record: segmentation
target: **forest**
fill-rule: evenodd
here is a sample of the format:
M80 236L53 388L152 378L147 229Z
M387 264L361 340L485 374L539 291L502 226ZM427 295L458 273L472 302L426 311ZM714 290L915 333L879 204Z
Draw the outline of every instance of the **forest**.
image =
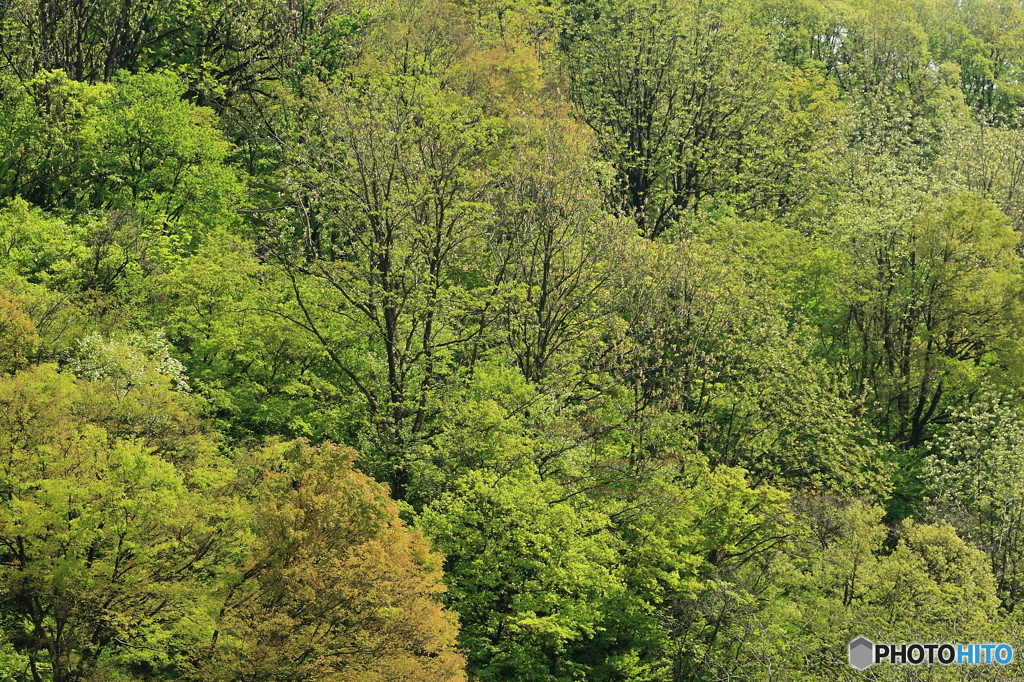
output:
M1024 3L1019 0L0 0L0 682L777 682L1024 679L1020 664L850 667L846 645L859 635L876 642L1004 642L1024 646L1024 454Z

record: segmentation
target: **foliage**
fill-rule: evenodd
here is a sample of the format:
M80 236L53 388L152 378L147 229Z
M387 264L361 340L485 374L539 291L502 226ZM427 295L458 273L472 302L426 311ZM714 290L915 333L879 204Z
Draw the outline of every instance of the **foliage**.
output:
M300 441L273 445L240 462L251 477L249 497L255 509L250 530L256 538L248 557L226 577L227 590L207 649L197 651L189 678L199 680L387 680L397 678L444 682L465 681L462 657L454 650L455 616L442 610L435 598L444 588L440 581L440 562L418 532L405 528L385 488L352 469L353 451L328 444L314 449Z
M216 572L222 550L216 540L222 531L216 507L201 501L202 481L216 475L216 463L194 461L189 474L173 465L143 439L121 436L98 420L82 414L81 407L113 397L44 365L3 380L0 397L3 443L3 489L0 533L3 552L2 592L5 638L26 660L33 679L69 680L103 676L107 670L162 669L173 664L175 652L189 648L209 632L213 597L209 575Z
M1013 371L1021 312L1021 261L1015 250L1020 239L1004 215L988 202L972 195L957 195L940 202L929 202L893 223L868 225L847 237L857 243L857 257L874 267L865 271L838 335L852 380L870 390L880 430L896 441L915 447L931 437L933 425L949 419L949 407L977 390L979 380L986 376L1014 382L1004 371Z
M984 398L965 412L936 446L934 454L927 460L930 500L933 513L953 523L964 537L986 552L990 558L1003 605L1011 610L1021 598L1021 558L1018 551L1020 488L1019 479L1022 469L1020 457L1020 418L1016 407L997 393L988 393Z
M614 161L621 178L623 202L647 233L658 236L685 214L708 204L728 203L745 210L785 211L798 202L799 178L822 159L818 155L828 149L828 134L818 126L836 114L833 104L836 92L820 78L788 71L770 57L770 46L744 21L742 4L642 1L629 3L589 2L569 3L562 40L575 103L597 134L605 156Z
M470 651L469 671L483 680L501 680L515 674L538 680L569 680L587 672L586 662L575 660L602 627L604 602L615 598L619 588L611 568L615 554L609 538L602 532L608 521L598 513L575 510L559 498L563 493L554 485L529 477L505 480L475 472L464 477L449 495L442 497L422 513L421 524L445 555L450 588L449 604L463 616L460 643Z
M1019 440L1024 383L1022 229L1024 12L1004 0L187 0L3 0L0 14L0 478L0 678L14 682L392 680L663 682L854 679L844 657L849 639L1019 641ZM1013 679L1014 670L876 667L870 679Z

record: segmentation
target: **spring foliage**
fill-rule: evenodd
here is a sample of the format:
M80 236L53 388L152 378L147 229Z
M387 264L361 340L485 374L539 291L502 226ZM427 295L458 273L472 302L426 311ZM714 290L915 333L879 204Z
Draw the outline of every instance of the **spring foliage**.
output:
M0 1L0 681L270 681L689 682L848 679L847 641L1018 641L1021 630L1024 323L1021 170L1024 157L1024 5L1000 0L553 0L146 0ZM876 667L875 679L961 679L962 669ZM1010 668L986 670L992 679L1015 679Z

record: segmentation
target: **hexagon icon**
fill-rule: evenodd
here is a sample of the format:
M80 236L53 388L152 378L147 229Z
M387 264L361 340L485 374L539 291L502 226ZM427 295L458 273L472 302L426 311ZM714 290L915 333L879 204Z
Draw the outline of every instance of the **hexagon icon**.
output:
M849 664L857 670L863 670L871 666L874 662L874 643L863 637L859 637L849 642Z

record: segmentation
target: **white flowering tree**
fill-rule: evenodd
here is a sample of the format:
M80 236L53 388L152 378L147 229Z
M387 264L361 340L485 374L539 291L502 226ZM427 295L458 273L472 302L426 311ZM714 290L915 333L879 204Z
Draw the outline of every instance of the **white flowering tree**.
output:
M945 436L940 439L926 463L926 478L931 488L931 512L954 523L961 536L989 554L1003 604L1010 610L1024 595L1024 452L1024 421L1019 408L998 393L990 392L960 414Z

